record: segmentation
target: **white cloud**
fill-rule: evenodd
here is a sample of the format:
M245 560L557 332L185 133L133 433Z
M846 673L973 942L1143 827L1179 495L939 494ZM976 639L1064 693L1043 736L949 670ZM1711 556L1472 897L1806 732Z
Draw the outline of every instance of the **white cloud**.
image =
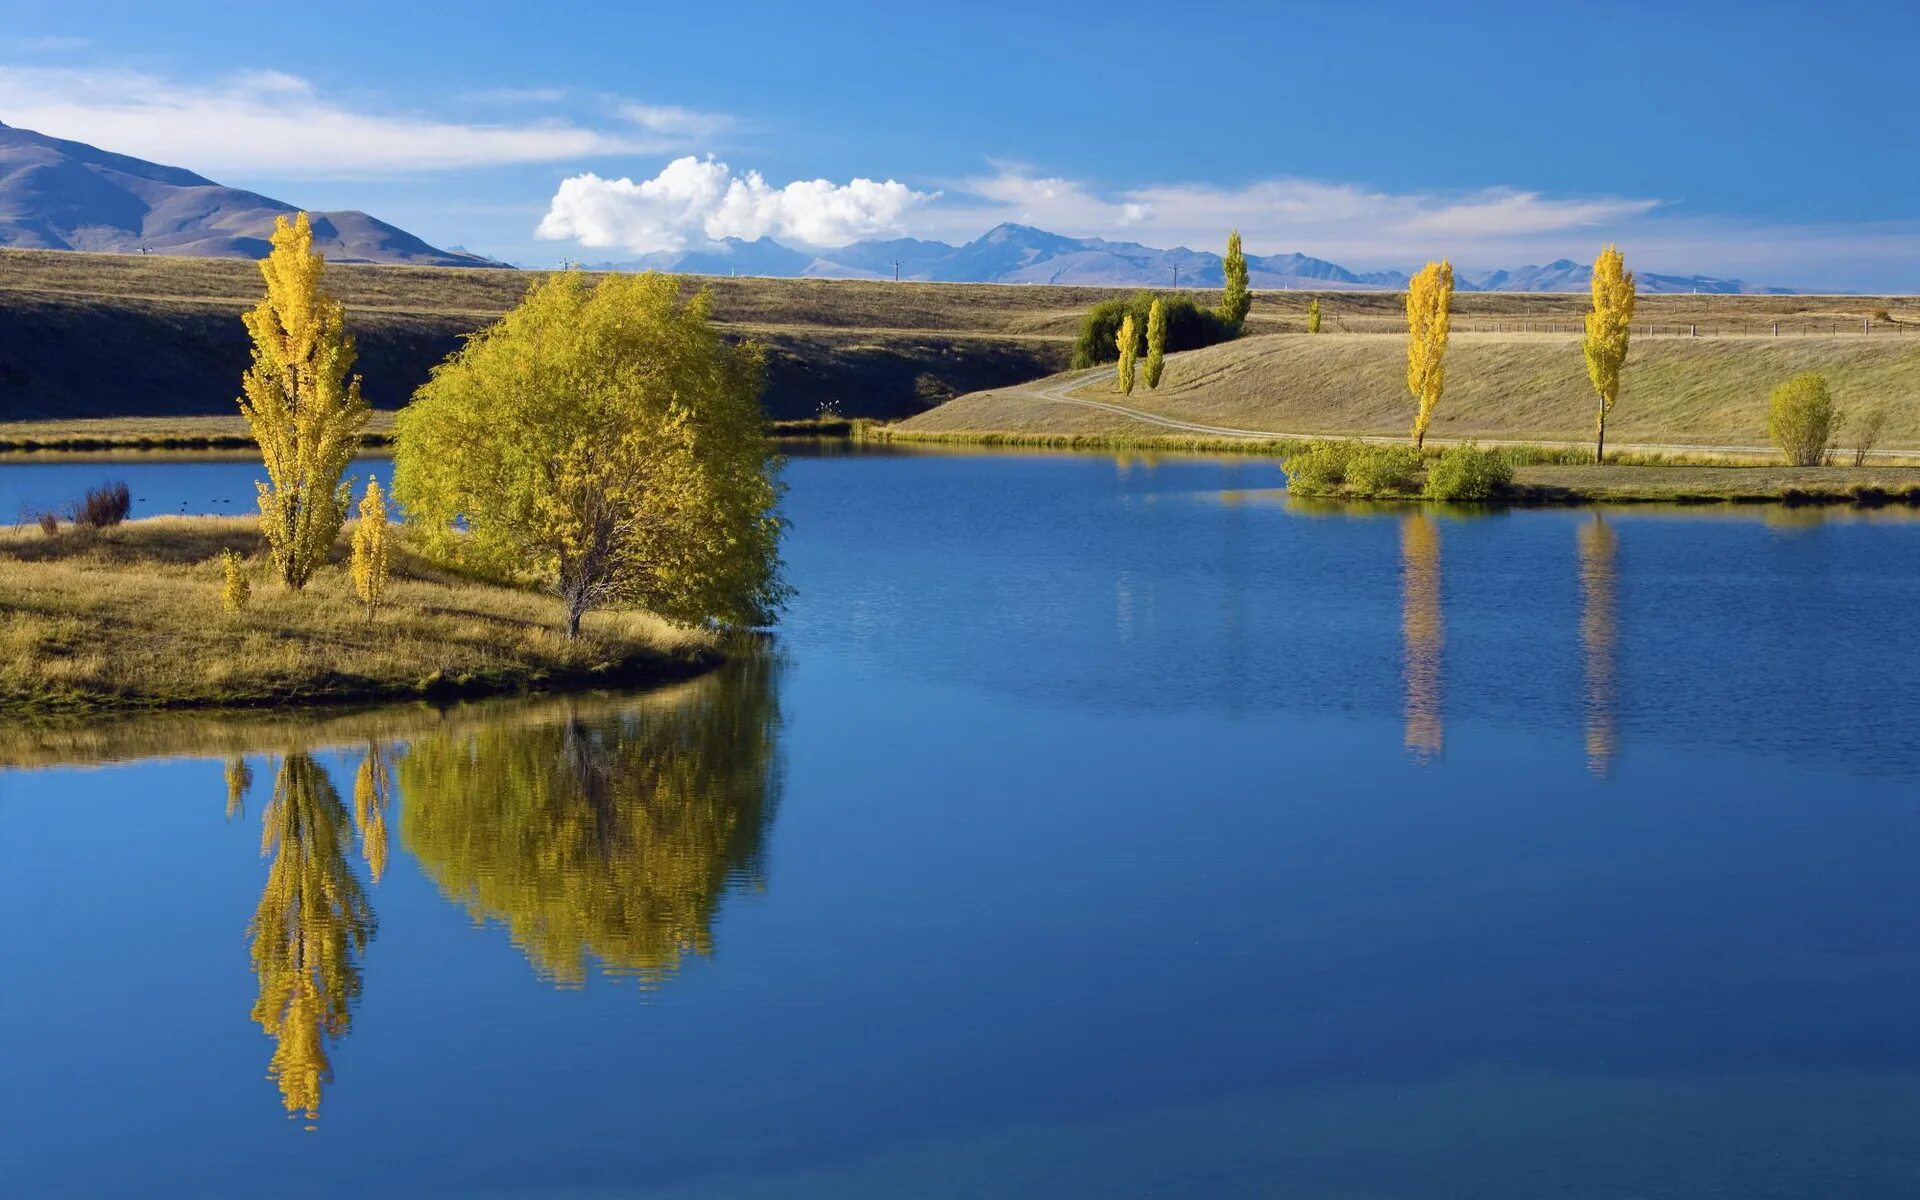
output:
M695 242L767 236L817 246L838 246L860 239L904 232L908 216L933 201L938 194L918 192L892 179L881 182L859 177L841 185L822 179L795 181L775 189L757 170L737 174L724 162L687 156L672 161L650 180L606 179L588 172L562 181L536 234L543 239L573 239L590 248L622 248L635 253L682 249Z
M253 71L208 81L179 81L134 71L0 66L0 121L213 175L223 173L299 176L386 175L507 164L564 161L622 153L657 154L686 148L684 135L644 126L600 130L559 118L530 122L465 123L418 115L364 111L325 97L308 81L279 71Z
M617 106L620 116L642 129L661 136L695 139L709 139L731 129L735 120L726 114L698 111L672 105L656 105L628 102Z
M1041 175L1019 166L1002 165L994 175L963 180L954 185L955 201L927 215L926 227L948 236L968 236L1002 220L1033 224L1070 236L1118 236L1163 245L1215 246L1229 229L1240 228L1250 253L1297 251L1331 257L1337 253L1389 261L1510 246L1530 238L1551 238L1619 225L1657 209L1658 200L1614 197L1560 199L1512 189L1488 189L1467 194L1391 193L1348 184L1298 179L1263 180L1231 188L1195 182L1141 185L1105 194L1080 181Z

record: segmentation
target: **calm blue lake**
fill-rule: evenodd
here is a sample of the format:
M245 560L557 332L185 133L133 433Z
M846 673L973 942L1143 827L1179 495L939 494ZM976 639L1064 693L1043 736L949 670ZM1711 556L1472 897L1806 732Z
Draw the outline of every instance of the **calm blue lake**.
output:
M0 1108L0 1195L757 1197L1886 1198L1920 1192L1920 526L1904 514L1708 508L1460 513L1290 505L1272 462L1077 455L853 454L791 460L789 577L800 593L770 652L673 691L309 716L132 720L0 735ZM0 464L0 513L65 503L88 484L125 477L142 513L249 511L247 463L67 463Z

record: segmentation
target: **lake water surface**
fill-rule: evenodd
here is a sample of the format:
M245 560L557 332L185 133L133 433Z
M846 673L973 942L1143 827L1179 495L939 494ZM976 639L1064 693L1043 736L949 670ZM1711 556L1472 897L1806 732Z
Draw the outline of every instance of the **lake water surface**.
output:
M1920 1192L1920 525L1902 515L1771 509L1445 512L1290 505L1271 462L1055 455L845 454L791 461L789 574L800 593L770 652L673 691L306 715L132 720L0 734L0 1195L774 1197L1896 1197ZM60 503L107 476L130 481L140 513L249 511L246 463L69 463L0 464L0 514Z

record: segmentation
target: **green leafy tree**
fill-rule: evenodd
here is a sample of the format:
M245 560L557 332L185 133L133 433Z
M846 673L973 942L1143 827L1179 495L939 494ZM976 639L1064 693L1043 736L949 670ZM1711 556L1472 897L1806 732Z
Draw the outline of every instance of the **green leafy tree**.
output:
M1116 387L1122 394L1130 394L1135 385L1135 366L1138 349L1138 332L1133 315L1129 313L1124 319L1116 338L1118 357L1117 382Z
M1771 438L1792 466L1814 466L1822 463L1839 424L1838 414L1826 378L1819 373L1810 372L1796 375L1775 389L1770 396L1768 429Z
M261 451L268 481L257 486L262 530L273 562L288 588L300 590L325 561L347 517L351 492L343 473L357 451L370 409L361 396L358 377L347 379L356 355L354 340L344 332L344 308L324 288L324 257L313 249L309 216L301 211L293 221L277 218L270 254L259 264L268 290L258 305L242 317L253 343L252 362L244 377L240 410Z
M1151 306L1147 327L1148 352L1144 372L1145 380L1149 389L1156 389L1163 375L1167 333L1165 306L1160 298L1156 297Z
M1223 262L1224 289L1219 313L1237 335L1243 328L1252 303L1248 271L1240 234L1235 230L1230 233Z
M764 371L759 347L725 342L711 324L708 292L682 303L677 279L657 273L609 276L593 287L571 271L537 284L519 306L437 368L398 421L394 496L436 556L500 574L528 578L550 587L565 605L568 636L577 636L587 610L636 605L676 620L754 626L771 623L788 594L779 578L780 488L758 401Z
M1216 310L1199 305L1188 295L1160 296L1142 289L1128 296L1104 300L1089 310L1082 322L1071 357L1071 369L1082 370L1118 360L1118 331L1123 320L1131 313L1137 330L1144 332L1149 327L1152 305L1159 300L1167 327L1166 352L1171 353L1196 349L1233 339L1234 331Z

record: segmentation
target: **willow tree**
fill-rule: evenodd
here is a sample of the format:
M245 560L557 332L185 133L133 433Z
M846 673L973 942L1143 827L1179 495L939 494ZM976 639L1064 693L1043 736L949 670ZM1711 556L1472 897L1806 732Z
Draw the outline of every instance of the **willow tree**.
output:
M1596 426L1596 464L1604 462L1606 422L1618 396L1622 371L1628 353L1630 328L1636 301L1636 282L1633 274L1624 270L1623 257L1614 245L1603 247L1594 264L1591 281L1592 309L1586 317L1583 349L1589 376L1599 398Z
M300 590L325 561L348 515L351 489L343 474L358 448L369 410L361 395L358 377L347 378L356 356L354 340L344 330L344 307L324 289L324 257L313 249L309 216L302 211L292 220L277 218L270 252L260 265L267 294L243 319L253 342L251 365L244 376L240 410L261 451L268 479L257 486L262 530L274 565L289 589Z
M1149 389L1156 389L1163 375L1167 335L1167 323L1165 307L1161 299L1157 296L1152 303L1147 324L1147 339L1148 351L1144 371L1145 380Z
M1444 361L1450 329L1450 303L1453 287L1453 274L1449 261L1429 263L1411 279L1405 303L1409 329L1407 383L1417 405L1411 432L1417 450L1423 447L1425 433L1444 390Z
M779 485L758 402L764 364L759 347L724 341L710 322L709 293L681 301L679 280L657 273L609 276L594 286L570 271L535 285L521 304L438 367L398 419L394 494L435 555L481 570L542 583L562 599L568 636L577 637L585 612L603 607L641 606L674 620L756 626L771 623L787 594L778 577Z
M1138 351L1139 332L1133 316L1130 312L1123 320L1116 337L1118 356L1116 389L1124 394L1130 394L1135 384L1135 367Z
M1248 271L1240 234L1235 230L1230 233L1223 262L1224 289L1219 313L1237 334L1243 326L1252 305Z

